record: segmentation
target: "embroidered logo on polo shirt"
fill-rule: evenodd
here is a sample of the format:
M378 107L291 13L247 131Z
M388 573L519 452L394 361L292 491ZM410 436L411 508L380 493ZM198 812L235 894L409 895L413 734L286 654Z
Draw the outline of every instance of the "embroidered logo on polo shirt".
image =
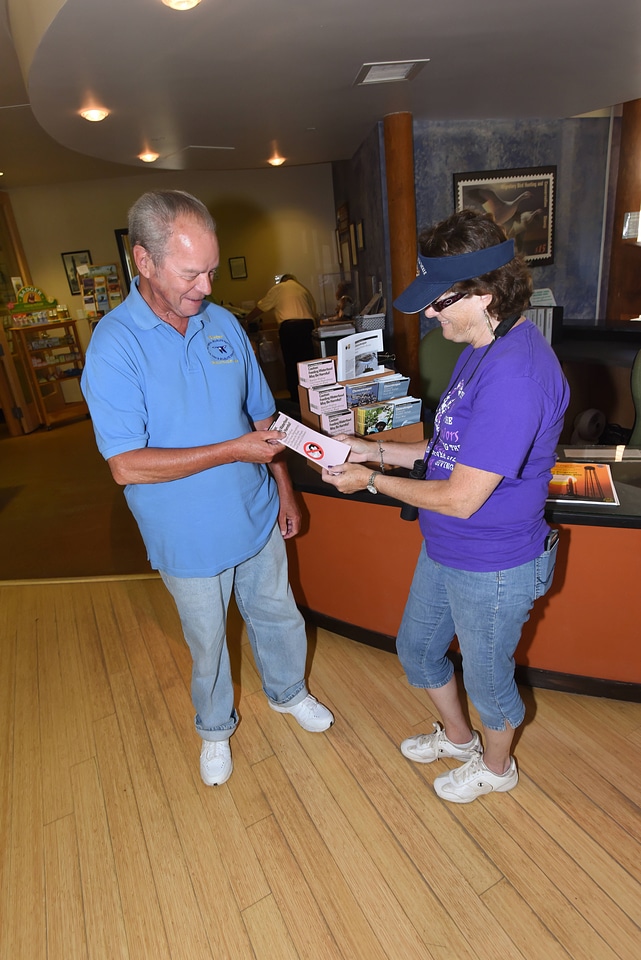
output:
M234 353L233 347L227 339L221 336L209 336L208 339L207 349L213 363L237 363L238 361Z

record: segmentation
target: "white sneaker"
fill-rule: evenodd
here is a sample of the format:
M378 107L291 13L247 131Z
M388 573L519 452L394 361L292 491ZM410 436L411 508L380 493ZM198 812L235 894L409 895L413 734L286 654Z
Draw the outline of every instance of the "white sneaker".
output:
M451 742L447 737L440 723L433 723L434 733L416 736L406 739L401 743L400 748L404 756L416 762L429 763L444 757L465 761L481 755L483 751L479 735L475 730L470 743L459 745Z
M458 803L468 803L480 796L493 792L506 792L514 788L518 782L518 772L514 758L510 758L510 766L504 775L497 775L486 766L481 756L477 756L470 760L462 766L437 777L434 782L434 788L437 794L443 799Z
M268 700L270 707L277 712L292 715L303 729L309 732L322 732L328 729L334 722L334 717L330 710L317 700L309 693L305 699L293 706L281 705Z
M230 778L233 768L233 764L229 740L214 741L208 740L203 740L200 758L200 771L203 782L209 786L223 784Z

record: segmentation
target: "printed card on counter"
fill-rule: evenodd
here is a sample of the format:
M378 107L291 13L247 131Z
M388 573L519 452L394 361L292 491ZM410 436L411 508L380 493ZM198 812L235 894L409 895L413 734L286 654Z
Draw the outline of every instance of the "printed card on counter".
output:
M345 384L345 390L346 406L350 408L357 407L360 405L376 403L379 399L378 395L379 389L378 384L379 380L367 380L357 384Z
M341 433L350 434L354 434L354 409L349 410L320 414L320 421L323 432L331 436Z
M312 388L336 383L336 373L335 364L332 357L300 361L297 365L300 386Z
M282 413L280 413L269 429L283 431L286 435L282 441L287 447L310 460L324 467L340 465L346 461L350 451L349 445L317 432Z
M609 465L603 463L557 462L552 469L552 477L549 484L548 501L559 502L570 502L609 505L619 505L619 500Z
M357 334L341 338L337 344L337 380L341 381L353 379L385 369L378 364L378 353L383 351L383 334L381 329L367 333Z
M346 409L346 391L345 386L338 384L333 384L316 388L308 388L308 401L310 411L318 415L325 413L340 411Z
M410 383L410 378L397 373L392 375L383 377L376 381L378 385L378 395L376 399L380 402L384 402L388 400L407 395L408 390Z

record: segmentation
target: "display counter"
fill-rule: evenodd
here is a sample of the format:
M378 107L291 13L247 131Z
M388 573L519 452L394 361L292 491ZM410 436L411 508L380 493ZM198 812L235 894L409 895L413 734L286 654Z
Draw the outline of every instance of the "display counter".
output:
M531 685L632 700L641 700L641 646L633 607L641 565L641 460L610 464L621 505L550 504L546 517L561 533L554 584L547 596L536 603L516 651L517 678ZM400 520L400 504L382 495L374 496L364 492L346 496L322 481L320 474L301 457L290 455L290 471L304 506L303 533L287 542L292 586L297 601L307 619L338 634L392 651L422 540L418 523Z

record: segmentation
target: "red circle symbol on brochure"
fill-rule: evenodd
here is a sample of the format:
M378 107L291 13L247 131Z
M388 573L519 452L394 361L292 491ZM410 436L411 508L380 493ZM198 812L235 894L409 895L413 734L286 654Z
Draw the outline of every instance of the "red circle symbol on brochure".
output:
M314 460L319 460L323 458L324 454L324 450L315 442L309 441L304 444L303 449L305 455Z

